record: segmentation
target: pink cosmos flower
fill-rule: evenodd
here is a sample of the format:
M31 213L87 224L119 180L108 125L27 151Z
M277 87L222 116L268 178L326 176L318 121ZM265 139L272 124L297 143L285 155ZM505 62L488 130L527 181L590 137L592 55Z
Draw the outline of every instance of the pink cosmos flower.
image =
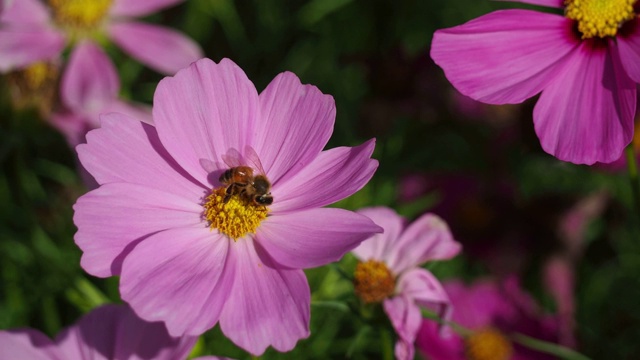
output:
M47 0L48 6L38 0L19 0L11 3L0 16L0 72L6 72L14 69L23 68L37 62L50 60L59 56L67 44L83 40L100 38L106 36L137 60L162 73L171 74L202 57L202 50L194 41L180 33L165 27L137 22L134 17L145 16L164 8L185 0Z
M310 290L302 268L319 266L338 260L362 241L382 229L365 216L337 208L320 208L355 193L369 181L379 163L370 157L374 148L374 139L356 147L343 147L322 151L333 131L335 108L333 98L320 92L316 87L302 84L294 74L286 72L278 75L260 95L241 69L230 60L224 59L218 64L204 58L159 83L154 97L153 116L155 127L116 113L101 116L101 128L87 133L87 143L77 146L80 161L101 186L80 198L75 205L76 242L83 251L81 266L91 274L101 277L120 275L120 296L130 304L137 314L148 321L163 320L172 336L201 334L219 322L222 332L235 343L253 354L261 354L270 345L281 352L291 350L298 340L309 335ZM258 192L256 179L237 172L238 180L223 183L218 179L234 173L231 168L246 165L255 176L263 174L271 183L272 204L268 205L265 188Z
M74 325L62 331L53 341L39 331L31 329L23 329L0 331L0 360L28 359L37 360L82 360L105 359L128 359L135 360L146 359L169 360L186 358L196 341L196 337L171 338L164 325L158 322L148 323L139 319L129 307L124 305L105 305L94 310L82 318Z
M442 318L447 319L451 313L449 298L438 280L428 271L418 266L428 261L449 259L460 253L461 247L453 238L448 226L438 217L432 214L425 214L406 227L405 220L392 210L382 207L361 209L357 212L370 218L384 229L384 233L375 235L358 246L353 252L361 262L357 266L354 280L356 293L366 303L383 302L383 306L398 336L395 349L396 359L414 359L414 341L422 320L420 306L434 307Z
M496 11L457 27L435 31L430 56L442 67L448 79L463 94L480 101L493 104L519 103L541 92L533 114L535 129L544 150L562 160L577 163L611 162L619 157L625 145L629 144L633 135L633 121L636 105L636 82L640 82L640 29L635 0L612 0L604 2L597 0L514 0L520 2L563 9L564 15L517 9Z
M416 340L416 347L431 360L450 360L481 359L504 360L549 359L545 355L512 343L509 337L516 332L547 341L557 341L557 321L554 317L543 314L533 299L520 288L518 280L514 277L510 277L501 283L483 280L468 286L458 280L445 283L444 288L451 299L451 303L455 310L451 320L475 333L465 338L452 332L449 337L441 337L438 333L437 324L429 320L423 321Z
M119 79L116 68L104 52L92 42L84 41L78 45L67 63L67 71L65 71L61 81L61 100L65 107L64 111L52 114L50 122L63 133L72 147L84 142L85 135L89 130L99 127L99 114L113 112L124 113L147 123L151 123L151 109L141 104L130 104L117 98L120 88Z

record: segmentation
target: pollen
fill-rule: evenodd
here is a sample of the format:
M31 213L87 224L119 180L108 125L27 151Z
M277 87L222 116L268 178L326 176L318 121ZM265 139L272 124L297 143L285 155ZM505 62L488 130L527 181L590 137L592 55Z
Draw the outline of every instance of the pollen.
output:
M582 35L583 39L596 37L603 38L616 36L619 28L626 22L633 19L636 16L633 7L636 0L565 0L565 17L577 21L578 30Z
M395 289L395 279L388 267L384 263L373 260L363 262L359 262L356 268L354 276L354 286L356 295L362 299L366 303L378 303L392 295Z
M216 229L221 233L226 235L235 241L240 238L250 233L255 233L260 224L268 216L268 211L267 206L257 205L240 196L236 195L230 197L227 202L224 202L226 188L222 187L213 190L204 200L203 208L204 206L203 216L208 222L211 229Z
M55 20L60 26L67 28L86 30L95 29L100 24L107 14L112 4L112 0L48 0L53 11Z
M512 346L509 340L498 330L494 328L487 328L476 331L465 339L465 349L466 359L471 360L506 360L510 359L513 352Z

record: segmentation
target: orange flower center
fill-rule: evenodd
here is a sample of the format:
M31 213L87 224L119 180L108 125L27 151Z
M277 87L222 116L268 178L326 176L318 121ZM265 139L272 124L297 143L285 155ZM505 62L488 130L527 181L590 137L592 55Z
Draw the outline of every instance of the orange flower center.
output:
M467 360L506 360L510 359L513 352L513 348L509 340L499 331L493 328L486 328L476 331L465 339L465 352Z
M235 241L249 233L255 233L260 224L268 216L268 210L266 206L258 205L240 196L236 195L230 196L226 202L224 200L226 192L225 186L212 190L210 194L205 198L203 216L209 223L210 229L215 229L228 236Z
M570 19L577 21L579 30L583 39L598 37L602 38L615 36L619 28L627 21L632 20L636 16L634 12L633 6L636 0L565 0L565 16Z
M395 278L384 263L373 260L365 262L359 262L356 267L354 281L355 293L366 303L377 303L392 295L395 289Z

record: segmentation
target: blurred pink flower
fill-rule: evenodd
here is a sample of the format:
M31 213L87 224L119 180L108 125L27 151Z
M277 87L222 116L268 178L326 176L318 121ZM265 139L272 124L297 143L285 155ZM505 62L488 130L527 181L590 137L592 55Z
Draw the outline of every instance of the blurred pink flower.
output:
M361 209L357 212L370 218L384 229L384 234L377 234L360 244L353 252L360 261L356 269L355 284L356 293L366 302L383 302L383 306L398 336L395 349L396 359L414 359L414 341L422 320L420 306L435 307L440 317L448 319L451 312L449 298L439 282L431 273L419 266L427 261L449 259L458 254L462 247L454 240L446 223L433 214L425 214L407 227L405 220L391 209L382 207Z
M28 359L50 360L135 359L156 359L161 360L186 359L198 337L190 337L174 338L170 337L164 325L160 322L148 323L139 319L129 307L124 305L105 305L94 310L80 319L76 324L62 331L53 341L39 331L31 329L21 329L0 331L0 360Z
M65 71L61 81L61 100L66 110L52 114L50 122L63 133L72 148L84 141L85 135L89 130L99 127L99 122L98 118L101 113L117 112L129 115L146 123L152 124L151 109L141 104L131 104L117 99L120 88L119 78L115 67L106 54L92 42L84 41L79 44L67 63L67 71Z
M106 36L137 60L164 74L172 74L203 56L200 47L192 40L181 33L165 27L137 22L134 17L145 16L164 8L179 3L185 0L48 0L48 6L38 0L20 0L13 2L0 16L0 73L26 67L36 62L50 60L59 56L67 44L71 44L83 40L98 40Z
M437 324L429 320L424 320L417 336L416 347L431 360L440 360L489 359L501 360L548 359L545 355L512 343L508 338L516 332L546 341L557 341L557 322L554 317L542 314L534 300L520 288L518 280L513 276L499 284L491 281L478 281L469 287L460 281L451 281L443 285L451 300L451 304L455 310L451 319L453 322L475 332L465 338L452 332L449 337L440 337L437 331Z
M435 31L430 56L443 68L448 79L463 94L480 101L493 104L519 103L542 92L533 113L535 129L544 150L562 160L577 163L613 162L633 137L633 119L636 107L636 82L640 82L640 29L634 7L635 1L619 0L605 2L568 0L515 0L521 2L564 9L565 16L542 12L516 9L496 11L456 27Z
M76 242L83 251L81 266L91 274L101 277L120 275L120 294L144 320L163 320L172 335L199 335L219 322L222 332L235 343L253 354L261 354L270 345L281 352L291 350L298 340L309 335L310 290L302 268L319 266L338 260L362 241L382 229L365 216L337 208L320 208L353 194L366 184L377 168L378 162L370 158L374 148L374 139L354 148L343 147L322 151L333 131L335 107L333 98L310 85L302 85L295 75L288 72L278 75L260 95L242 70L230 60L224 59L218 64L204 58L159 83L154 98L153 115L155 127L116 113L103 115L101 128L87 133L87 143L77 147L81 162L102 186L80 198L75 205ZM272 205L262 205L246 199L242 193L226 197L226 186L219 181L220 175L238 163L263 172L271 182Z

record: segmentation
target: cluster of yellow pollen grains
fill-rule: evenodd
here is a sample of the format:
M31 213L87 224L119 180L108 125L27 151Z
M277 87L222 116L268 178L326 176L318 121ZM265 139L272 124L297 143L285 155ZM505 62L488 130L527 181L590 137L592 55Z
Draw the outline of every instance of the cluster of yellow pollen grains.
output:
M49 0L49 4L53 11L56 23L63 27L70 28L74 28L88 30L95 28L99 25L107 14L112 4L112 0Z
M366 303L375 303L380 302L393 294L395 289L395 278L388 268L384 263L373 260L361 262L356 266L354 277L354 286L356 295L362 299Z
M581 34L583 39L598 37L602 38L615 36L618 30L624 22L631 20L635 17L634 9L633 7L636 0L565 0L565 16L570 19L577 21L578 25L578 29Z
M476 331L465 339L465 350L466 358L470 360L506 360L510 359L513 352L512 346L509 340L499 331L493 328L487 328Z
M257 205L250 201L237 195L232 196L224 203L226 188L222 187L221 188L213 189L209 195L205 198L203 206L204 208L203 216L209 223L211 229L217 229L223 234L227 235L235 241L249 233L254 233L260 224L267 216L268 210L265 206Z

